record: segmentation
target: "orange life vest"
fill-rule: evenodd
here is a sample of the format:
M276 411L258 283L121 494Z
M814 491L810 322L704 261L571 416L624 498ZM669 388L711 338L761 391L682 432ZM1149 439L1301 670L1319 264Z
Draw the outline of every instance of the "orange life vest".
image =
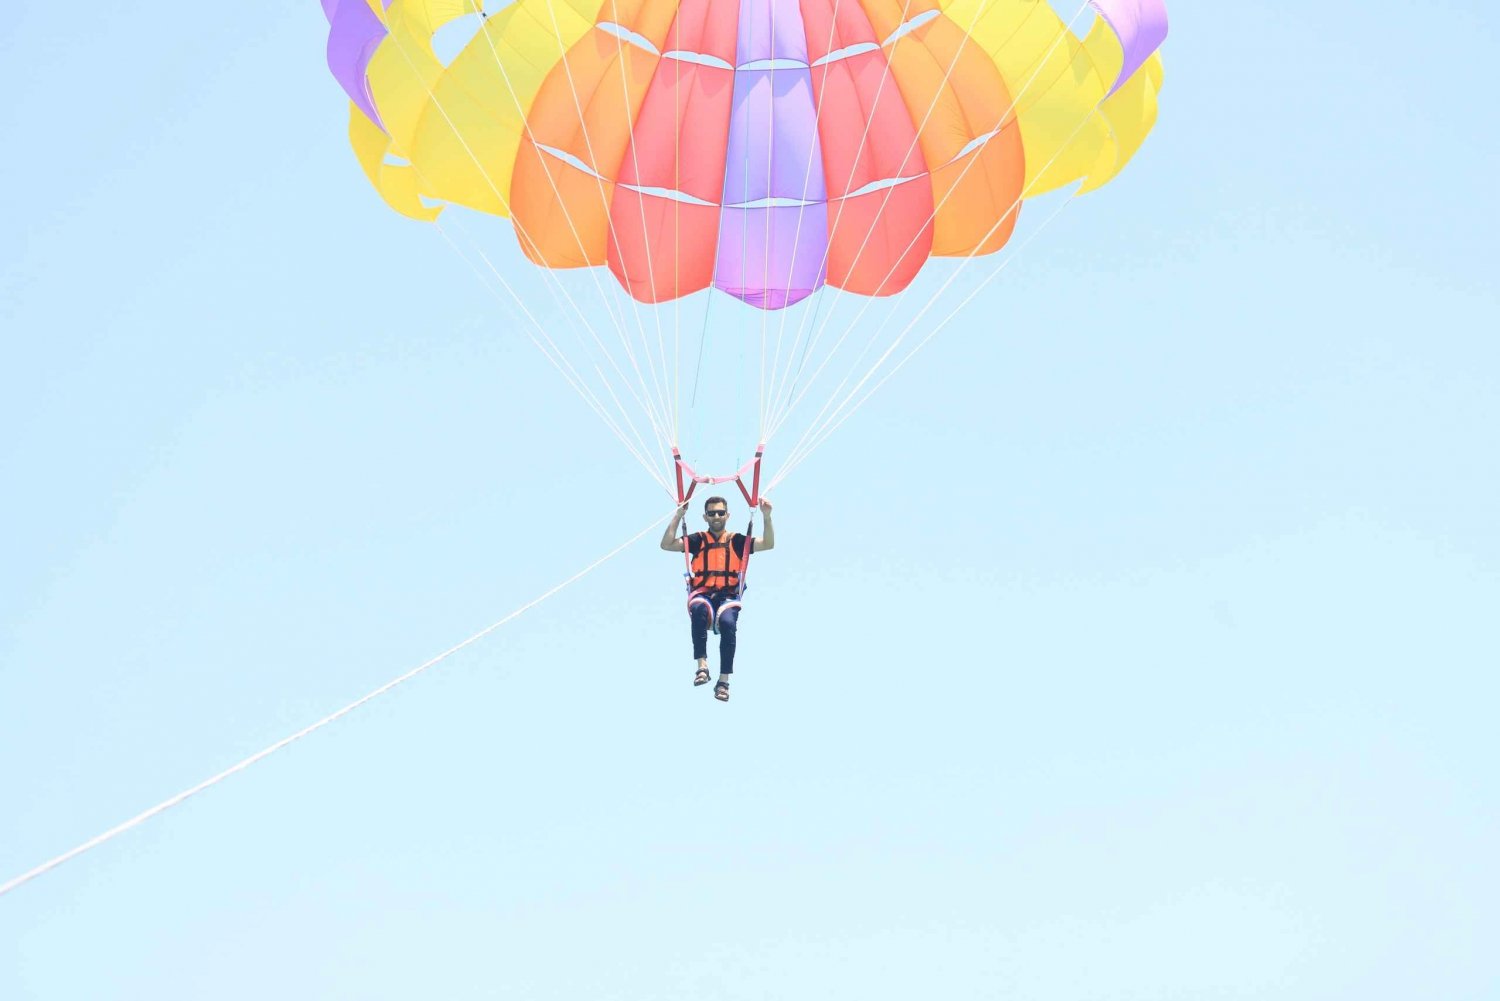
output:
M699 539L699 549L690 562L692 573L690 588L693 592L739 591L746 560L734 545L735 534L726 530L717 542L709 532L694 533L690 538ZM745 537L745 549L749 549L752 544L749 538Z

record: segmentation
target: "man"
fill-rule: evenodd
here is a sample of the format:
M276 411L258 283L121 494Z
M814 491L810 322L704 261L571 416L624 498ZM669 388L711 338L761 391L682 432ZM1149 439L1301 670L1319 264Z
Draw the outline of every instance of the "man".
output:
M715 699L728 702L730 676L733 670L741 587L746 562L751 554L769 551L774 547L772 504L763 498L759 506L764 522L764 536L752 539L742 534L727 532L728 508L726 498L715 496L705 500L703 516L709 530L692 534L683 539L677 533L688 506L686 500L678 507L661 540L663 551L683 552L685 542L692 573L689 607L695 664L694 686L704 685L710 680L707 658L707 638L710 627L715 627L720 636L720 674L714 689Z

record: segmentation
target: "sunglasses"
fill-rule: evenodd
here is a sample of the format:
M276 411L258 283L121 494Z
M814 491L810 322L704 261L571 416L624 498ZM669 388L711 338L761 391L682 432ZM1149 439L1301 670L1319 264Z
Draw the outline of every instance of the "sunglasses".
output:
M727 510L713 510L705 512L705 516L710 518L719 517L727 517L728 511Z

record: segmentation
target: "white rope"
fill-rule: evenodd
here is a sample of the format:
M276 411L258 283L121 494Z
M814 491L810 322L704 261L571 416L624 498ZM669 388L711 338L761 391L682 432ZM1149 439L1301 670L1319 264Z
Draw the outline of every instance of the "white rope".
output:
M568 303L587 329L592 340L606 359L610 366L626 385L637 404L645 414L647 419L652 423L658 436L657 449L663 459L665 454L663 448L664 440L666 440L660 425L655 418L651 407L639 393L634 392L634 388L613 358L613 354L604 346L591 324L582 312L570 292L550 267L538 266L546 278L567 297ZM474 166L490 190L510 217L511 224L516 230L534 249L538 244L514 216L510 206L510 202L501 194L481 161L471 148L456 124L443 106L443 102L438 101L438 96L431 87L426 87L429 100L441 115L456 139L463 148L463 152L468 153L468 158L474 162ZM590 268L588 272L594 282L594 289L598 294L598 298L603 306L621 340L621 344L636 373L636 379L645 391L645 380L640 379L640 370L634 361L634 357L625 328L624 318L616 314L612 304L612 299L606 291L598 278L597 269ZM573 223L573 217L567 209L567 204L563 199L550 170L543 166L543 174L546 174L547 183L552 189L552 194L562 212L562 218L567 226L580 255L586 255L586 250L583 246L583 240L577 232L577 227ZM510 93L511 102L519 107L520 103L513 85L510 81L510 77L504 63L495 47L495 43L485 28L481 26L480 35L484 35L484 40L489 48L490 54L495 62L495 66L505 83L505 87ZM531 144L537 149L537 157L545 156L535 140L535 136L531 131L531 124L528 119L522 119L522 128ZM618 398L613 391L613 387L607 384L607 378L595 367L595 371L599 374L610 397L618 402ZM416 72L416 66L411 61L411 57L398 39L396 43L402 52L402 56L407 57L407 61ZM465 89L465 91L478 107L486 107L483 101L478 101L477 97ZM565 51L561 43L561 36L558 36L558 57L565 56ZM639 308L637 308L636 322L639 327ZM625 420L633 427L633 423L626 416ZM576 92L574 92L574 105L577 105ZM571 77L567 79L571 87ZM495 270L492 265L489 270ZM552 21L555 23L555 16ZM486 264L490 262L486 259ZM499 272L495 272L497 277Z
M637 185L642 184L639 160L635 139L634 126L637 119L631 102L629 80L626 70L623 37L616 31L617 59L621 78L623 111L629 134L627 146L631 154ZM658 346L662 368L662 384L657 390L664 416L671 412L665 387L670 384L661 321L661 311L654 307L650 310L657 332ZM647 223L644 211L645 195L638 192L637 202L641 225L641 231L648 274L648 283L655 294L654 263L652 259ZM628 285L629 277L625 265L625 252L615 233L613 220L612 205L606 205L606 220L617 246L621 246L620 263ZM643 329L643 343L652 374L652 382L656 383L656 361L650 352L650 346ZM619 20L618 0L610 0L612 11L612 23L624 28L624 24ZM652 71L652 80L662 59L658 53L656 66ZM588 131L585 125L583 132L588 143ZM669 423L675 427L675 413ZM596 174L599 168L597 162L593 164ZM635 302L634 296L627 290L627 294ZM649 79L646 86L649 91L650 83ZM594 159L591 147L590 158ZM552 19L556 22L555 12Z
M1069 196L1003 261L881 378L855 403L835 421L833 414L815 437L781 468L767 490L779 484L830 437L892 377L931 340L1014 260L1077 196ZM920 317L920 313L892 344L892 351ZM873 375L886 356L882 356L861 384ZM845 403L859 391L857 385L845 399Z
M629 539L566 580L533 599L482 630L409 671L331 714L259 751L211 777L175 795L65 852L0 885L1 896L136 827L356 710L481 639L586 575L639 540L663 522L666 517L658 517Z
M1022 203L1036 184L1040 183L1046 172L1088 123L1096 117L1100 105L1096 104L1077 124L1067 138L1037 173L1031 184L1024 189L1008 209L991 227L970 253L963 258L959 266L929 298L923 306L870 369L819 426L818 422L848 380L847 375L791 451L777 478L778 483L813 450L830 436L854 410L863 405L882 385L938 332L946 326L961 308L969 302L1018 256L1060 213L1071 201L1073 196L1066 200L1004 260L961 302L958 308L951 312L910 352L840 419L838 415L858 393L860 389L879 369L909 333L974 259L979 249L1004 222L1006 217ZM880 331L884 329L893 313L888 313L872 338L871 343L878 337ZM977 160L972 159L960 174L960 181ZM850 325L850 330L863 314L863 308ZM1106 118L1105 125L1110 127Z
M474 152L430 86L424 86L432 106L438 111L496 198L511 217L511 221L517 231L529 242L535 245L524 225L514 218L509 202L499 191L482 162ZM541 269L545 277L552 282L557 289L561 290L575 313L589 331L596 343L604 350L596 332L570 292L557 276L552 273L552 269L545 267ZM611 308L609 298L595 275L595 286L600 296L601 301L617 330L623 331L623 323L615 315ZM390 36L414 73L420 77L416 65L406 47L401 43L399 34L392 32ZM583 253L583 245L565 205L563 205L559 194L559 203L563 208L563 213L581 253ZM633 387L632 392L638 403L647 414L648 418L652 417L649 405L633 392ZM515 100L514 88L510 88L508 75L501 64L500 69ZM498 53L494 50L493 41L489 39L488 32L482 30L490 44L491 50L498 60ZM549 183L551 183L555 194L557 194L556 185L548 172ZM613 366L613 357L605 350L606 355ZM624 380L624 373L615 365L616 370ZM611 397L615 396L613 389L609 388ZM528 138L530 133L528 125ZM536 326L541 330L540 324Z
M674 232L675 247L673 258L674 277L673 292L674 327L673 378L673 416L672 439L674 444L680 444L681 392L681 381L680 377L681 355L682 300L680 271L682 240L681 217L681 200L674 200ZM681 191L681 146L682 124L679 119L674 130L673 191ZM674 108L681 109L681 89L682 59L674 59Z
M657 378L657 369L641 315L641 303L627 290L632 283L622 244L617 235L612 209L605 192L605 183L586 122L581 100L562 39L555 8L549 1L548 7L559 48L559 60L571 93L591 172L599 192L611 241L621 249L620 264L626 288L624 295L629 301L646 360L645 368L650 375L649 383L637 358L630 330L622 323L618 330L622 346L643 395L652 396L653 404L644 407L660 439L659 452L663 465L668 463L668 451L675 442L675 418L671 415L665 391ZM630 126L630 145L634 145L634 120L629 118L628 86L622 99L627 102L626 111ZM622 42L617 34L617 57L624 81L625 73ZM645 231L642 202L642 234L650 271L649 235ZM557 193L558 204L569 219L565 200ZM594 281L599 282L598 267L587 267ZM653 309L652 314L660 338L660 315ZM549 169L544 169L556 193L558 189ZM530 114L522 118L530 136ZM580 254L585 255L580 241ZM538 146L538 156L544 155Z
M771 62L767 71L766 84L770 94L767 104L766 164L767 198L772 197L774 151L777 73L782 71L776 67L778 59L777 38L775 32L778 3L770 2L768 50ZM766 377L766 353L769 312L764 301L761 310L760 363L759 368L757 410L757 442L763 437L766 423L765 401ZM762 249L763 253L759 284L764 298L770 291L769 265L772 255L771 230L775 210L769 202L765 208L765 220ZM791 255L795 260L795 244ZM809 148L814 144L810 139Z
M1041 181L1047 171L1089 121L1096 116L1098 109L1098 105L1081 119L1053 156L1046 162L1033 180L1018 196L1007 211L998 218L969 254L964 257L958 267L928 299L924 305L859 382L819 426L814 422L799 440L797 444L788 454L788 461L782 468L782 479L791 467L805 458L804 444L814 437L818 437L818 441L826 440L824 429L833 430L830 427L841 410L852 400L859 390L875 373L906 336L946 291L951 284L966 270L977 254L978 250L1003 223L1011 211L1015 211L1028 195L1032 187ZM1030 242L1055 219L1060 212L1060 208L1055 211L1035 230L1004 260L996 267L992 273L978 288L983 288L1026 248ZM893 313L888 313L878 328L875 336L878 337L879 331L884 329ZM820 412L820 417L832 403L837 394L837 390ZM948 322L954 314L950 313L934 333ZM978 289L963 301L971 301ZM972 161L965 166L965 171L974 165ZM1062 203L1064 207L1071 201L1071 197ZM930 335L923 340L923 344L932 337ZM792 455L797 455L796 460L792 459Z
M849 173L842 187L845 194L838 199L839 205L833 222L828 228L828 237L817 273L822 273L826 266L830 256L834 238L849 200L847 194L855 174L859 167L862 154L874 123L876 107L878 109L881 96L887 83L891 77L895 50L910 33L908 32L895 39L891 46L891 52L883 55L881 76L866 114L859 144L850 163ZM903 158L899 170L904 168L917 144L915 135L912 144ZM978 11L984 9L984 4L976 5L976 19ZM857 253L850 270L857 264L859 253ZM820 115L821 101L815 115L815 119ZM865 240L875 227L872 224ZM946 86L947 74L945 74L943 87ZM903 9L903 14L909 11L909 6ZM825 197L828 196L825 180ZM825 83L826 79L826 63L825 65Z
M499 282L535 331L526 335L570 385L595 411L655 480L665 486L665 482L643 455L651 449L630 417L629 411L616 393L608 377L597 365L592 366L596 375L636 440L637 450L624 435L567 355L546 330L514 289L454 213L448 217L473 245L475 253ZM588 328L595 343L610 361L616 372L629 388L629 382L607 351L566 287L556 281L546 286L559 310L563 304L556 294L559 288ZM483 275L438 221L431 222L452 249L476 275L489 292L505 305L485 279ZM569 327L581 338L570 318ZM417 170L418 176L426 180L421 171ZM638 405L644 406L637 396Z
M513 105L519 110L521 103L509 76L508 71L495 46L495 42L487 29L487 14L486 24L482 24L479 32L484 38L509 93ZM551 171L543 169L581 256L587 256L587 252ZM459 140L474 161L487 183L506 207L506 212L510 213L508 200L500 196L483 165L468 148L467 143L445 113L445 118ZM600 295L600 299L617 330L624 331L623 313L617 316L610 299L595 275L595 286ZM520 120L527 138L537 150L539 157L543 155L531 129L529 117L523 114ZM524 228L515 222L513 214L511 214L512 222L532 245L536 245ZM559 37L559 59L566 56ZM438 104L435 94L429 88L428 93L434 104ZM483 101L475 100L478 106L487 107ZM503 121L492 115L496 122ZM470 93L471 98L478 97Z
M1089 7L1085 2L1056 35L1047 49L1037 61L1036 67L1011 98L1009 106L996 124L997 128L1003 129L1008 119L1014 124L1020 103L1037 79L1057 48L1065 39L1076 38L1072 31L1073 24ZM789 417L791 413L806 395L821 373L837 354L839 349L867 311L875 297L867 297L864 304L842 333L799 393L790 399L773 422L769 437L774 437ZM933 97L908 149L906 159L915 150L922 132L936 107L939 98L945 89L965 46L970 43L972 30L984 8L982 4L976 8L974 17L965 32L965 40L957 49L944 74L942 86L934 90ZM935 204L929 216L918 230L918 235L932 222L957 189L968 172L980 158L982 146L967 154L969 159L943 198ZM851 365L850 371L830 395L830 401L837 396L857 368L860 360L875 342L886 325L883 321ZM884 285L916 243L918 237L914 236L894 261L879 285ZM810 338L808 344L810 349L821 340L834 315L830 312ZM910 283L891 299L886 314L886 321L894 314L896 306L906 297L912 287ZM850 266L852 271L862 255L874 230L873 226L867 233ZM1021 204L1025 196L1024 191L1000 217L1000 223ZM881 203L881 212L888 203L895 186L888 187ZM809 425L815 425L823 417L828 405L827 403ZM1073 133L1074 136L1093 115L1092 109ZM788 372L788 382L800 381L801 371L800 365L794 381ZM972 257L984 241L982 240L967 257ZM999 222L985 236L985 240L998 228ZM1036 176L1040 179L1045 169ZM987 141L994 141L998 134Z
M796 262L796 254L805 213L811 166L819 143L810 141L808 159L805 167L802 197L803 206L799 210L797 227L794 233L792 258L789 264L786 285L790 285ZM846 190L851 182L865 144L873 117L873 104L877 103L886 78L890 71L890 60L887 56L882 72L882 78L878 86L859 146L851 162L850 173L844 185ZM771 407L775 407L778 396L778 371L780 367L780 348L787 320L787 312L783 310L778 332L776 362L773 368L770 387ZM844 206L842 200L834 224L828 227L828 238L819 266L814 273L814 280L824 272L831 249L831 242ZM831 52L841 0L835 0L823 56L825 60ZM800 342L805 323L801 319L789 354L787 375L790 376L790 358L796 354L796 346ZM818 136L821 120L822 103L821 95L815 103L813 133ZM826 89L827 78L834 61L825 61L823 67L823 86L819 88L820 95ZM758 436L762 442L768 439L765 417ZM828 177L824 176L824 197L829 198ZM809 86L813 67L809 64ZM826 221L826 201L822 207ZM892 48L901 43L899 37ZM820 294L826 284L818 288Z
M708 347L708 325L715 291L734 298L732 294L719 289L717 285L720 250L724 241L724 218L730 203L728 154L733 142L734 106L732 98L736 88L740 70L738 53L739 45L737 37L729 84L731 96L729 116L726 126L725 159L715 229L714 255L708 285L705 291L705 302L689 408L694 414L690 429L697 438L701 432L703 421L699 416L696 402L703 361ZM746 162L748 166L748 143L747 142ZM748 123L745 132L748 138Z
M582 376L533 315L525 303L483 251L476 249L476 253L514 301L515 305L537 331L526 330L527 336L543 355L616 436L652 479L670 493L670 489L659 468L647 460L644 453L649 449L607 377L596 364L593 369L635 438L635 443L627 437ZM490 285L483 274L454 242L439 222L434 221L434 225L453 250L474 272L486 288L503 306L507 306Z
M594 411L630 452L648 471L653 472L641 453L645 443L618 399L611 391L611 398L620 410L636 441L632 442L605 408L591 387L532 314L525 303L483 251L476 249L476 253L514 302L516 308L529 320L536 331L526 330L527 336L564 379ZM450 246L471 269L490 293L506 308L510 305L498 296L484 274L452 239L439 221L433 221L436 228ZM606 389L611 390L608 381L599 373Z
M656 430L659 437L657 445L664 462L665 452L662 447L666 437L651 405L638 394L615 362L612 354L605 349L598 335L569 290L554 273L553 269L542 266L541 270L545 278L564 294L575 313L615 370L626 383L636 401ZM442 117L496 198L505 209L518 233L530 244L537 245L524 226L515 218L508 199L500 192L493 179L431 87L424 84L424 88L432 105ZM625 330L623 319L615 314L609 297L599 280L595 268L589 268L590 273L601 302L620 336L643 389L645 384L634 361ZM581 254L586 254L583 243L565 203L550 172L544 166L543 171L546 176L564 216L565 220ZM483 25L480 32L484 37L514 103L519 107L519 101L504 64L488 31ZM410 54L397 33L391 32L391 37L416 76L422 78ZM523 118L522 124L528 139L536 146L535 138L530 129L529 122ZM600 376L612 398L619 400L601 371ZM560 57L565 55L559 32L558 39ZM544 155L537 146L539 158Z
M552 2L548 2L547 8L551 18L560 55L559 65L563 68L573 101L591 172L596 182L601 200L605 208L605 219L611 238L617 246L622 246L618 238L604 187L605 180L600 170L601 166L593 147L581 100L557 19L556 8ZM651 375L650 389L655 393L656 405L651 408L654 416L664 397L660 386L657 382L655 364L651 361L649 345L644 324L640 319L640 303L627 292L625 298L629 300L640 336L642 345L646 349L648 363L647 368ZM666 413L661 413L659 417L653 416L653 422L662 436L665 445L671 446L671 437ZM647 389L647 382L636 364L633 351L627 350L632 364L641 380L643 390ZM631 280L625 265L622 253L621 266L627 285ZM567 211L564 203L559 195L558 203ZM545 153L538 148L538 156L550 155ZM622 43L616 34L618 51ZM623 75L623 54L619 58ZM596 272L597 268L589 267L590 273ZM631 123L631 134L633 142L633 119ZM589 30L598 30L597 25ZM622 327L622 337L626 333Z
M847 193L867 142L875 117L875 111L886 83L892 74L895 50L912 31L908 31L898 36L891 45L891 51L883 56L882 74L867 114L859 145L851 162L850 172L843 187L846 195L839 198L839 207L833 223L829 228L829 238L818 271L822 273L831 254L832 240L836 232L844 210L849 200ZM921 133L947 84L958 59L981 13L986 10L986 5L978 4L975 9L974 18L965 32L965 40L958 48L943 77L941 85L934 89L933 97L922 123L914 131L912 141L902 159L899 169L904 169L918 145ZM867 231L866 235L855 255L850 267L851 273L857 264L870 237L876 228L873 224ZM883 212L896 185L889 187L875 216L877 217ZM793 343L794 354L796 344L801 341L803 324L799 323L798 331ZM821 99L815 113L815 121L821 116ZM818 337L827 325L826 317L823 326L818 328ZM826 84L828 64L824 63L824 79ZM830 26L831 30L837 18L837 9L834 10L834 20ZM786 375L787 382L792 379L791 373L789 368ZM770 437L763 428L761 436L764 439ZM809 349L816 340L816 336L808 342ZM898 27L898 31L908 22L904 21ZM775 421L770 435L774 435L774 424L781 422ZM777 398L773 393L773 407ZM941 11L939 16L947 17ZM832 29L829 43L831 46ZM799 228L801 220L799 215Z

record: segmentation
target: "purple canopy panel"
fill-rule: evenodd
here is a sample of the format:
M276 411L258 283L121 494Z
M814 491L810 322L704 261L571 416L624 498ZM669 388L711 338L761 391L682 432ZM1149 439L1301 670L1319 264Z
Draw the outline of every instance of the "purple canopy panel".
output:
M353 101L372 122L383 127L370 95L366 81L366 69L376 49L387 33L384 25L364 0L321 0L330 25L327 47L327 60L330 71ZM388 9L391 0L383 0Z
M801 301L823 284L822 262L826 243L826 209L819 205L810 210L799 206L771 206L726 210L720 234L720 254L714 286L760 309L779 309ZM805 211L808 217L803 224L801 238L794 244L800 216ZM808 239L815 223L819 240Z
M759 308L781 308L801 300L823 284L827 239L826 194L805 36L797 0L742 0L735 77L714 285ZM771 60L796 61L800 66L743 68L749 64ZM770 199L784 199L798 204L763 204Z
M1168 20L1164 0L1090 0L1090 4L1106 22L1119 39L1124 55L1121 71L1108 94L1116 92L1160 46L1167 36Z

